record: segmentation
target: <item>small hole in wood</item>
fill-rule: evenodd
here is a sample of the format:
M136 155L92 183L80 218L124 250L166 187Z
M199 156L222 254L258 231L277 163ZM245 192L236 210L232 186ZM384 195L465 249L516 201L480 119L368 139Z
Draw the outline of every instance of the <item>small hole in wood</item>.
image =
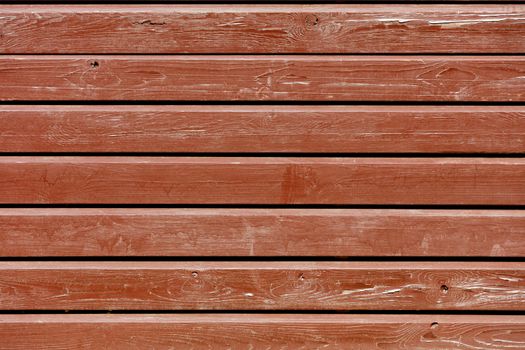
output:
M194 271L191 273L191 275L193 278L197 278L198 276L198 272Z
M438 322L432 322L430 327L431 329L435 329L438 328L439 324Z
M89 63L91 68L95 69L99 67L100 65L98 61L92 61Z
M299 276L299 280L302 281L304 281L305 277L304 278L304 274L301 273Z
M444 294L446 294L447 293L449 289L447 285L442 285L440 288L441 292Z

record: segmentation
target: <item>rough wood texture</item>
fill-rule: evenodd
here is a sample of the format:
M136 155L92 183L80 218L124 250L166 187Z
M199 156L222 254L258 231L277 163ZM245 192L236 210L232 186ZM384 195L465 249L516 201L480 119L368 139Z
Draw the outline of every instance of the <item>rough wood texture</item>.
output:
M136 100L219 101L224 100L305 101L525 101L525 57L519 56L285 56L229 56L225 55L135 56L21 56L0 56L0 100Z
M519 158L297 158L182 157L0 157L0 203L69 204L259 204L450 204L525 205L525 159Z
M153 4L148 0L140 5L27 5L0 5L0 271L0 349L259 349L443 350L525 349L525 316L494 315L525 313L525 156L525 23L525 4L403 4L272 4ZM103 315L114 309L122 314Z
M146 5L138 6L120 5L0 6L0 53L44 53L163 53L167 54L188 53L426 53L430 52L447 53L524 53L525 46L525 5L475 5L466 7L462 5L291 5L249 5Z
M525 107L519 106L272 106L200 106L170 105L137 106L121 105L115 106L5 105L0 107L2 152L310 152L357 153L361 152L450 153L525 153Z
M458 350L525 349L525 320L524 316L406 315L315 315L311 314L293 315L223 314L133 315L0 315L0 348L12 350L41 349L114 349L118 350L141 349L227 349L231 350L252 349L304 349L327 350L351 349L362 350L433 350L437 349Z
M0 256L26 257L51 256L425 256L476 256L525 257L525 212L509 210L376 210L306 209L60 209L19 209L0 209Z
M0 308L4 310L178 310L413 310L525 310L525 263L439 262L246 262L33 262L0 262Z

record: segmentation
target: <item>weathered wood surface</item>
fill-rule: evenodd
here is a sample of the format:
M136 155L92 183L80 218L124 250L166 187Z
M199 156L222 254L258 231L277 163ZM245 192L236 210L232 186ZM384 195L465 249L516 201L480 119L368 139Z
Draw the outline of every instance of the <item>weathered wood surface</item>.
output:
M60 54L75 53L163 53L167 54L188 53L434 53L525 53L525 5L420 5L346 5L342 4L314 5L251 5L226 5L110 5L0 6L0 52L17 54L38 53Z
M495 262L488 263L476 262L217 262L32 262L0 262L0 308L4 310L230 310L515 310L525 310L525 264L520 262L513 263Z
M97 105L71 106L61 105L2 105L0 109L1 152L290 152L375 153L379 152L430 153L525 153L525 107L519 106L286 106L158 105L113 105L109 106Z
M29 157L0 157L0 203L11 204L173 204L440 204L525 205L525 159L519 158L328 158L188 157Z
M525 4L400 4L237 5L147 4L140 5L0 5L0 102L17 102L0 106L0 258L0 349L131 349L135 348L242 349L525 349L525 316L480 316L484 312L525 312L525 211L513 209L525 205L525 158L503 156L525 153L525 94ZM16 314L33 310L129 311L127 315ZM329 315L329 311L382 311L413 313L401 315ZM289 314L224 314L220 311L285 312ZM473 311L477 315L436 315L432 312ZM344 205L361 205L388 209L345 209ZM145 314L157 310L194 313ZM391 261L387 257L406 257L405 261ZM365 157L372 153L384 154L381 158ZM63 156L38 156L58 152ZM489 257L507 257L506 262Z
M525 349L525 318L521 316L411 315L327 315L309 314L291 315L233 314L121 315L27 315L0 315L0 348L12 350L41 349L113 349L122 350L151 348L158 349L228 349L232 350L251 349L298 349L337 350L342 349L373 350L413 350L434 349L458 350Z
M251 56L206 55L152 56L45 56L11 56L0 56L0 100L97 100L222 101L226 100L265 101L453 101L525 101L525 57L519 56L290 56L283 55Z
M435 210L283 209L62 209L14 209L0 209L0 257L82 256L310 256L454 256L461 257L478 256L525 257L525 212L516 210Z

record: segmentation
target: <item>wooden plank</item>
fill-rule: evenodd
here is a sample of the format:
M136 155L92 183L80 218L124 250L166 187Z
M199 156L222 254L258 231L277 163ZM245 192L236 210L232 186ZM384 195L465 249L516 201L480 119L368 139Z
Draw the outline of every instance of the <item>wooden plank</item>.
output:
M245 56L212 55L148 56L45 56L4 55L0 57L0 100L135 100L190 101L258 100L267 101L437 101L525 101L525 56L313 56L287 55Z
M525 41L517 38L525 37L525 5L474 5L467 7L460 5L346 5L342 4L316 5L240 5L112 5L0 6L0 25L2 32L0 39L0 53L24 54L41 53L55 54L74 53L163 53L167 54L188 53L387 53L524 53Z
M525 330L525 318L521 316L477 315L345 315L307 314L295 315L229 314L188 314L166 315L153 314L133 315L28 315L0 315L0 335L3 343L0 348L13 350L40 349L120 349L124 350L149 348L160 349L284 349L380 349L384 350L419 349L456 349L461 350L474 349L525 349L523 334Z
M297 256L478 256L525 257L525 212L516 210L406 210L308 209L83 209L11 209L0 209L0 256L9 257L62 256Z
M355 158L187 157L0 157L0 203L11 204L175 204L440 204L525 205L525 158Z
M441 262L175 262L31 262L0 262L0 307L4 310L234 310L498 310L525 310L525 263Z
M132 105L83 105L2 105L0 109L2 152L308 152L357 153L361 152L448 153L525 153L525 107L521 106L274 106L242 106Z

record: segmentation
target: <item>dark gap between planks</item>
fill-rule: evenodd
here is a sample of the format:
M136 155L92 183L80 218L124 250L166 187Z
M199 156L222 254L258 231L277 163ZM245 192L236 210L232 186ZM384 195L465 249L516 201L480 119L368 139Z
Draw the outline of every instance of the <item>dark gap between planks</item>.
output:
M80 256L24 257L0 257L0 262L52 262L56 261L65 262L110 262L114 261L125 262L435 262L486 262L525 262L525 257L477 257L423 256L412 257L410 256L365 256L349 257L327 256L259 256L255 257L251 256L219 256L203 256L205 257L193 256L174 257L168 256Z
M0 203L0 208L92 208L96 209L101 208L141 208L145 209L152 208L176 208L197 209L201 208L212 209L426 209L449 210L474 210L478 209L483 210L525 210L525 205L474 205L452 204L372 204L271 204L189 204L167 204L163 203L151 204L121 204L67 203L40 204L36 203L23 204L17 203Z
M354 101L341 101L337 100L329 101L301 101L293 100L289 101L271 100L244 100L240 101L234 100L215 100L211 101L189 100L91 100L87 101L69 100L10 100L8 101L0 101L0 105L67 105L76 106L93 105L116 106L143 105L170 105L175 106L182 105L229 106L275 106L360 106L453 106L525 106L525 101L520 102L512 101L418 101L368 101L364 100Z
M520 311L468 310L452 310L448 311L444 310L353 310L349 311L333 310L296 310L292 309L288 310L232 310L230 309L224 310L133 310L59 310L0 310L0 314L95 314L171 314L175 315L194 314L251 314L255 315L260 314L272 315L287 314L321 314L372 315L382 315L386 314L393 315L403 314L434 315L517 315L519 316L524 314Z

